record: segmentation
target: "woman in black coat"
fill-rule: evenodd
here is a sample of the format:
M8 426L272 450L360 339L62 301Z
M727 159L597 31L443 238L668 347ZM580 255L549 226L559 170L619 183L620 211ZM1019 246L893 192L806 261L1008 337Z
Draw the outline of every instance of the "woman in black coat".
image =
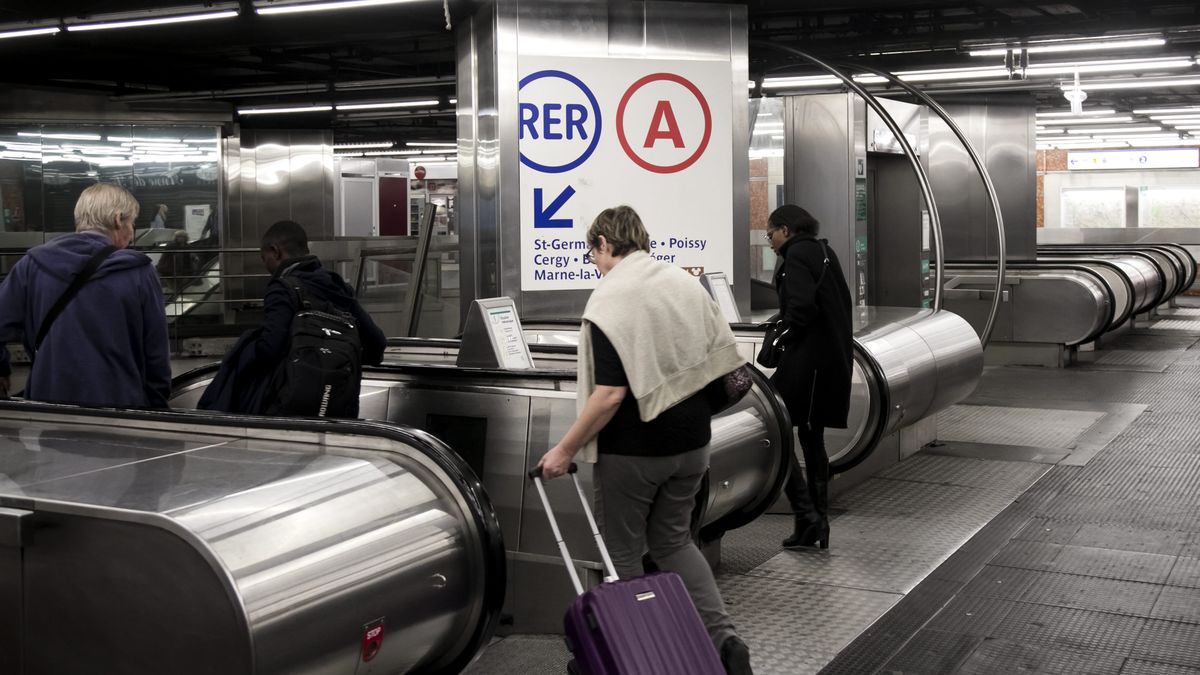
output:
M818 240L819 223L806 210L792 204L779 207L769 216L767 238L779 256L774 282L779 297L780 315L787 329L783 356L771 380L783 398L800 442L807 471L806 482L794 454L785 491L796 517L794 534L783 542L784 548L828 547L829 531L827 516L829 465L823 437L825 427L846 428L852 378L852 300L839 261L826 240Z

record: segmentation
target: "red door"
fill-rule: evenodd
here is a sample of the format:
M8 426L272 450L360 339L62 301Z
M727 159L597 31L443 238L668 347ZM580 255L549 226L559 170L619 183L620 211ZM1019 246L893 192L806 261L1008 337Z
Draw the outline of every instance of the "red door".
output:
M379 235L384 236L403 236L409 234L408 221L408 179L404 177L380 177L379 182Z

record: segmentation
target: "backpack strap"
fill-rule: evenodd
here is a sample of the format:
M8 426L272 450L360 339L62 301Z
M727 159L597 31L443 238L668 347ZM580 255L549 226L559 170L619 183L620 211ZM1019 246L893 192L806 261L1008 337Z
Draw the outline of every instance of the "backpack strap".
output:
M40 347L55 320L95 272L105 259L117 250L116 246L108 245L97 251L74 276L70 284L47 313L40 325L34 344L35 353Z

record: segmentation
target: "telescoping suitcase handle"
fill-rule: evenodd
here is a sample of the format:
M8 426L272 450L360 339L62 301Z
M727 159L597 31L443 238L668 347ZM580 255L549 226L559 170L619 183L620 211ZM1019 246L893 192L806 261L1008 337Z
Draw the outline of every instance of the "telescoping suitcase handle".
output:
M555 539L577 595L582 595L584 590L564 540L550 504L543 484L540 467L535 467L528 474L535 484L553 532ZM606 582L616 581L618 578L613 564L578 478L577 474L578 466L571 462L568 472L571 476L589 525L607 571Z

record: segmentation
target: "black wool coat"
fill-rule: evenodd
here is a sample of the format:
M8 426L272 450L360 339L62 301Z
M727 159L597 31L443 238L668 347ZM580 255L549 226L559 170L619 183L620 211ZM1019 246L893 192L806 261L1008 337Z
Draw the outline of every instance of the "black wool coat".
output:
M786 404L793 425L804 428L817 427L846 428L850 401L853 351L852 299L838 259L825 240L796 236L784 243L780 250L774 281L779 300L780 316L789 329L782 359L771 379Z

